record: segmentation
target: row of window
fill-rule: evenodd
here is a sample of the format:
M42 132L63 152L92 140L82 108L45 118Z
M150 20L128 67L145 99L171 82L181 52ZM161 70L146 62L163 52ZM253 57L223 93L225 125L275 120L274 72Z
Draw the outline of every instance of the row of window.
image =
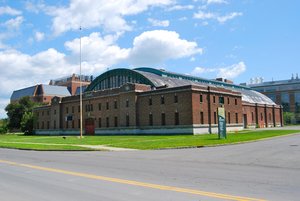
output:
M225 104L225 98L223 97L219 97L219 99L218 103L223 104ZM203 103L203 96L204 95L200 94L200 103ZM230 99L231 98L227 97L227 102L228 106L230 103ZM216 103L216 96L213 96L213 103ZM235 101L235 105L239 104L237 102L237 98L235 98L234 103Z
M94 111L94 105L92 104L86 104L85 107L85 112L90 112ZM118 109L118 104L116 100L113 103L113 107L114 109ZM105 105L106 110L109 110L110 108L110 103L107 101ZM98 103L98 110L101 111L103 109L102 104L103 103ZM127 99L125 103L125 107L129 108L129 100ZM66 107L66 112L68 115L69 111L69 107ZM71 107L71 112L74 113L74 106ZM78 106L78 114L80 111L80 106Z
M160 103L163 104L165 104L165 96L163 95L161 95L160 99ZM176 94L174 94L174 103L178 103L178 95ZM148 105L152 106L151 105L153 104L152 97L149 97L148 101Z

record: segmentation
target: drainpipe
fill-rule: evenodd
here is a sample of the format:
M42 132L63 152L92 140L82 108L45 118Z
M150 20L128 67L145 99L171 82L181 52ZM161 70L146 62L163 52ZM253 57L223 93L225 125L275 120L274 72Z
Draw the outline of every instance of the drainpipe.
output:
M212 133L211 124L211 101L210 94L211 96L210 92L210 88L209 85L207 89L208 89L207 103L208 101L208 117L209 131L210 135Z
M255 103L255 110L256 122L256 126L259 126L258 121L258 105L259 104Z

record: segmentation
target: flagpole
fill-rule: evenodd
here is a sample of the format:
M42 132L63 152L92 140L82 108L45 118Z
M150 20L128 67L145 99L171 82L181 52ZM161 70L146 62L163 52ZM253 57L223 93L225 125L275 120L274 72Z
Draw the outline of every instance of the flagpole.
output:
M82 103L82 75L81 62L82 64L81 57L81 31L82 29L80 25L80 139L82 138L83 132L83 122L82 107L83 106Z

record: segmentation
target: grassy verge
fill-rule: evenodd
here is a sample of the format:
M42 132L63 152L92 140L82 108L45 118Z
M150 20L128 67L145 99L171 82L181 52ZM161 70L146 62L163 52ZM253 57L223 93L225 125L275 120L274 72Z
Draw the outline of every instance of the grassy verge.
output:
M215 145L237 143L284 135L296 133L300 132L299 130L260 130L258 131L244 131L236 133L229 133L226 139L219 140L217 134L195 135L176 135L144 136L85 136L82 140L75 136L68 136L64 138L61 136L25 136L21 134L16 134L0 135L0 147L9 148L40 150L90 150L92 149L78 146L79 145L102 145L114 147L129 148L146 150L151 149L176 148L187 147L213 146Z

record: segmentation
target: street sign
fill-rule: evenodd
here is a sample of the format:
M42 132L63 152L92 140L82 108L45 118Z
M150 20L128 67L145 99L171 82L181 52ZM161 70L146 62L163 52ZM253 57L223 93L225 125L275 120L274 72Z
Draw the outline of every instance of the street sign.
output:
M221 107L218 107L218 135L219 139L223 139L226 138L226 123L225 112L225 108Z

